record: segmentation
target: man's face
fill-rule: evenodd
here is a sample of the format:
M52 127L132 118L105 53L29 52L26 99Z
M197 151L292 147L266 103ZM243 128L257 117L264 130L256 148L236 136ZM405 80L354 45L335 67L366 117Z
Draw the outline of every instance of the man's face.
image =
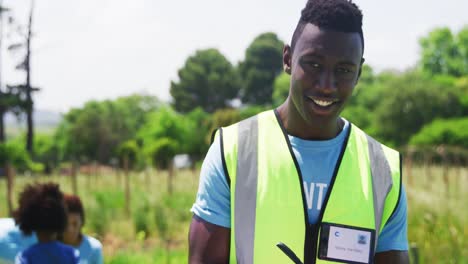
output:
M358 33L346 33L327 30L322 30L318 27L310 23L305 26L301 36L297 39L295 47L289 54L286 47L284 54L284 62L291 74L291 82L290 99L301 118L308 124L328 124L337 120L345 104L351 95L358 80L362 57L362 45L360 37Z

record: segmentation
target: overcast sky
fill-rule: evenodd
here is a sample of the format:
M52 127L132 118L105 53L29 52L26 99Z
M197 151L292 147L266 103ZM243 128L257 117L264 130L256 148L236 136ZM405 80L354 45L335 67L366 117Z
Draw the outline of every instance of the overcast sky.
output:
M243 59L246 48L258 34L268 31L275 32L284 42L289 42L305 0L201 0L195 1L179 0L36 0L34 14L34 30L32 66L32 84L43 89L34 96L36 108L63 112L73 107L79 107L89 100L95 99L99 100L137 93L153 94L166 101L170 99L169 89L170 81L177 79L177 70L183 66L185 60L198 49L217 47L234 65ZM436 27L447 26L456 32L468 23L468 0L394 0L390 1L356 0L364 14L364 30L366 45L365 57L367 63L377 70L389 68L403 70L415 64L419 56L418 39ZM19 60L19 56L3 51L2 56L2 80L12 83L24 79L23 75L12 70L14 64ZM4 4L12 9L12 14L24 22L29 10L30 0L3 0Z

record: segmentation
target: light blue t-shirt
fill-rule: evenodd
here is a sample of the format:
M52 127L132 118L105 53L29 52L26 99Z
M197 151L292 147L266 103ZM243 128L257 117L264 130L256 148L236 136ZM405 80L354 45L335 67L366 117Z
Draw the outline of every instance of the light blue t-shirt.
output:
M324 199L333 174L336 163L346 136L350 127L349 121L344 120L345 124L342 131L334 139L317 141L305 140L295 137L289 135L289 140L303 176L303 186L307 202L309 223L317 223L322 204ZM201 169L200 182L196 200L191 210L196 215L206 221L223 227L230 228L230 188L227 182L223 168L219 140L215 140L208 151ZM392 250L408 250L407 233L407 211L406 196L403 188L399 202L395 212L384 227L378 239L376 252L380 252Z
M26 249L37 242L37 237L33 234L28 236L24 235L15 223L14 219L10 218L0 218L0 263L13 263L18 253Z
M53 242L38 243L34 244L24 251L17 255L15 262L17 264L49 264L53 263L70 264L79 264L79 252L72 247L61 243L57 241L51 241Z
M94 238L89 236L83 235L83 237L82 241L77 249L79 250L80 254L80 264L102 264L103 262L102 249L102 245L98 240Z

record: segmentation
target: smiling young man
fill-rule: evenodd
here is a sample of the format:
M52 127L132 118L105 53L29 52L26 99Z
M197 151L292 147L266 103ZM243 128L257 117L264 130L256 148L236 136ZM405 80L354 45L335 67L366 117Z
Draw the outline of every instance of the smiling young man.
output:
M309 0L293 35L291 46L284 47L283 58L284 71L291 75L290 92L285 102L275 110L267 111L228 127L219 129L203 163L197 199L191 210L194 214L189 234L189 263L402 263L408 263L407 246L406 198L401 181L401 157L397 152L381 144L340 116L358 81L363 61L364 41L362 30L362 13L356 5L346 0Z

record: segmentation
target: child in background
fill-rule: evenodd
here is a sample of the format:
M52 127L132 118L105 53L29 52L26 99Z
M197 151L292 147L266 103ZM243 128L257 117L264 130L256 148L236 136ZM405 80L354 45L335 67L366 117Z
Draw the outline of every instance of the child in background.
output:
M19 203L19 207L14 214L15 220L20 229L24 234L28 235L35 231L38 242L19 254L16 259L15 263L42 264L49 264L53 263L68 264L77 264L79 261L79 254L76 250L69 246L57 241L57 237L63 232L66 227L67 221L67 214L62 192L60 190L58 185L53 183L39 184L27 185L20 195Z
M102 245L97 239L83 234L81 230L85 222L85 215L82 203L78 196L65 194L64 199L67 210L68 222L65 231L62 236L62 242L71 246L79 250L80 256L80 264L103 264L102 249Z

